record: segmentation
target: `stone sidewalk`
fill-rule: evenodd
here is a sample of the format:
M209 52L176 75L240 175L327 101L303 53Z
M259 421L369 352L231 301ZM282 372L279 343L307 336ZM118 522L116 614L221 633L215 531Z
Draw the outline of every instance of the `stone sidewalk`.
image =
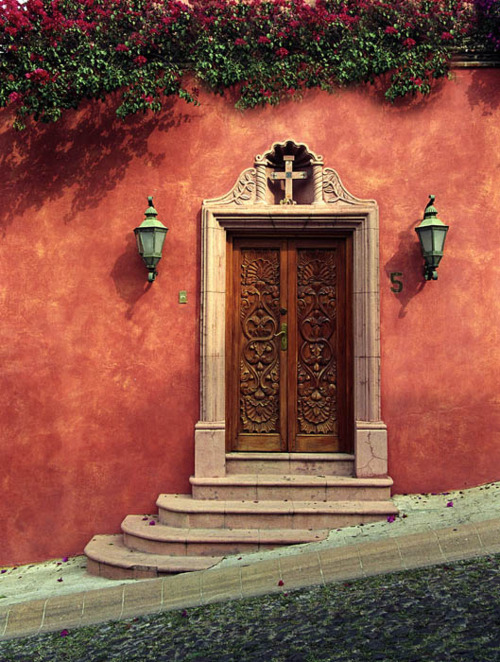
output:
M500 553L500 482L489 485L464 491L434 495L416 495L394 498L401 514L397 520L332 531L327 541L263 553L227 558L217 566L208 570L155 579L125 582L118 585L111 580L101 580L102 587L86 590L82 569L82 582L62 595L63 587L39 598L22 601L22 576L15 585L15 576L11 571L0 575L0 593L10 585L18 587L17 598L4 607L0 601L0 640L57 630L67 629L114 619L127 618L163 610L180 609L217 602L330 583Z

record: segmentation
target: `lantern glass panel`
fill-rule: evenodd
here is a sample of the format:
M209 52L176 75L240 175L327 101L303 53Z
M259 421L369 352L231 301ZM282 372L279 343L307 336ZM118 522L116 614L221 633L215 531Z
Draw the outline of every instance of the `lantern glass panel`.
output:
M166 231L162 228L156 228L155 231L155 255L161 256L162 250L166 235Z
M141 238L141 233L137 231L135 234L137 245L138 251L141 256L143 254L143 250Z
M140 232L142 247L142 253L147 256L153 254L154 250L154 230L147 228L149 229L142 229Z
M426 227L419 230L419 236L422 247L424 254L433 252L433 244L432 227Z
M446 237L447 228L443 227L444 228L438 227L440 228L434 228L434 251L442 253L443 251L444 245Z

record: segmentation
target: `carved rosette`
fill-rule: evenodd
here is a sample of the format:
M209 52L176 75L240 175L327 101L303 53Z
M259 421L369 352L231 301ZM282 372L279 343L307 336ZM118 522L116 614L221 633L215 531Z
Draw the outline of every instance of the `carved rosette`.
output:
M334 347L336 330L336 278L335 251L331 249L302 249L298 251L297 292L297 300L299 344L297 372L298 388L298 420L299 434L329 434L336 433L337 406L336 387L336 364Z
M279 355L278 342L275 336L279 323L279 249L242 249L240 312L240 322L243 339L240 363L240 419L241 431L249 433L267 433L279 431Z

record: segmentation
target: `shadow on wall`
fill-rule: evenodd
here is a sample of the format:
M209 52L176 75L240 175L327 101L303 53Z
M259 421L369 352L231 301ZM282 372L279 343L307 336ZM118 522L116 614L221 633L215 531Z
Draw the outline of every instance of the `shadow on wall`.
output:
M409 228L399 233L399 245L397 250L384 266L387 277L391 284L391 291L401 306L398 317L402 318L406 316L408 307L411 300L422 291L426 283L423 276L424 263L419 243L413 230L419 221L415 221Z
M137 246L134 234L130 233L127 239L127 245L125 251L118 257L110 274L114 282L117 293L128 306L128 308L125 314L126 319L131 319L133 315L135 305L143 295L144 296L154 284L147 281L147 272L137 250Z
M15 216L30 210L39 210L48 200L55 200L62 197L66 189L74 188L74 195L70 209L61 220L68 224L78 212L97 207L107 192L113 189L123 176L130 161L137 157L147 158L152 165L158 167L163 159L163 155L155 155L148 151L147 140L153 131L166 131L189 121L189 115L174 111L175 100L166 105L160 116L133 116L123 121L117 118L113 104L89 102L78 112L67 112L57 123L50 125L32 125L22 132L17 132L9 126L0 133L0 170L2 182L2 204L0 208L0 227L4 232Z
M491 71L485 72L482 70L472 72L471 83L467 91L468 100L471 108L482 107L482 116L488 116L494 114L500 107L500 86L498 69L492 69Z

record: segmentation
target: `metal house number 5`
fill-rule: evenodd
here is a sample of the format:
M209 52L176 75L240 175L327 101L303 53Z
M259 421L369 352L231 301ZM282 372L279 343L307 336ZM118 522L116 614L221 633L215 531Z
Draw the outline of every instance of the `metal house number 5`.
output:
M391 272L390 274L390 278L391 282L393 285L393 287L391 287L391 291L395 293L399 293L402 292L403 288L403 282L398 278L403 276L402 272Z

